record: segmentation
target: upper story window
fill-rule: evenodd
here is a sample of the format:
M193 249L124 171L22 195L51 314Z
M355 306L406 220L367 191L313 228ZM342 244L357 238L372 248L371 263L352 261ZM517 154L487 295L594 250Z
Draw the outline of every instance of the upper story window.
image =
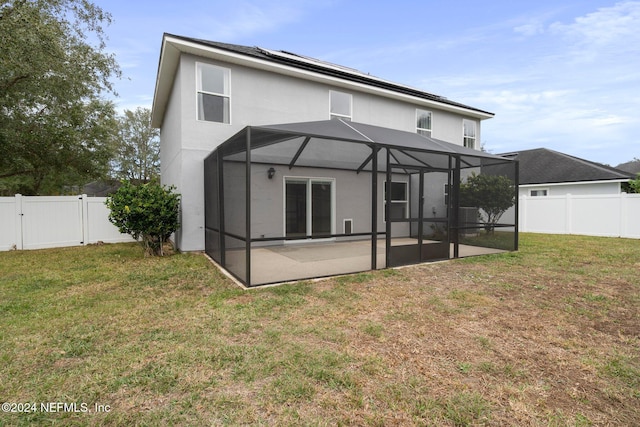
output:
M342 118L350 121L352 118L352 96L351 94L335 91L330 91L330 118Z
M199 120L230 124L230 70L228 69L208 64L196 63L197 83L197 117Z
M416 109L416 129L417 133L426 136L430 137L432 129L432 113L429 111L420 109Z
M471 120L463 119L463 146L474 149L476 148L476 122Z

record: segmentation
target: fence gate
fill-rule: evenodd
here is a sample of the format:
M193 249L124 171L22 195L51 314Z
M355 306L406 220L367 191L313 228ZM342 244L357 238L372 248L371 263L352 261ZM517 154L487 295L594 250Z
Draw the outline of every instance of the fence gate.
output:
M82 219L83 214L82 197L76 196L58 196L54 197L40 196L22 196L22 249L31 249L83 245L83 238Z

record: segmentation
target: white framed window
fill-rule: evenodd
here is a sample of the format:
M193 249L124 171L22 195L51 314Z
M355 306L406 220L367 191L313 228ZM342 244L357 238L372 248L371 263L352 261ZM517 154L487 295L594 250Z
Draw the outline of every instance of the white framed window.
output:
M392 220L397 219L404 219L408 218L409 211L408 192L408 182L392 181L391 184L390 217ZM387 183L385 180L384 185L385 215L386 214L387 192Z
M203 63L196 63L197 109L197 120L230 124L230 70L225 68Z
M345 119L350 121L352 118L352 95L348 93L341 92L330 90L330 118L340 118Z
M476 122L471 120L463 119L463 146L469 148L476 149Z
M432 115L431 111L420 109L416 109L416 132L419 134L430 137L432 130Z
M530 197L547 197L549 192L548 189L531 189L529 192Z

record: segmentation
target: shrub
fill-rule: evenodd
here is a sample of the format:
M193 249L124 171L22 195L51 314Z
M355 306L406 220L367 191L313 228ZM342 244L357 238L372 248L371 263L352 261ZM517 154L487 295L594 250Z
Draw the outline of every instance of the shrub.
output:
M467 179L466 183L461 183L460 188L460 206L476 207L481 210L485 214L479 213L480 219L485 225L487 232L493 233L495 227L503 213L515 204L516 190L514 182L505 176L491 175L484 174L478 175L473 172Z
M179 226L178 216L180 200L180 195L172 192L176 187L166 187L154 182L135 186L129 182L125 182L117 191L107 199L106 204L110 210L109 220L123 233L128 234L141 243L147 255L164 255L163 248L164 244Z
M635 179L629 181L628 185L629 193L634 193L639 194L640 192L640 173L638 173Z

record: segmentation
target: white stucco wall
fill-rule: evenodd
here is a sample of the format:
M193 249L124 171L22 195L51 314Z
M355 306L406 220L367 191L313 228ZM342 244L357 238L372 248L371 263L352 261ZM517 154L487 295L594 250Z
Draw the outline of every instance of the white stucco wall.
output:
M371 233L371 173L365 172L358 174L354 171L299 167L290 169L286 166L263 164L253 164L251 170L252 227L251 232L252 238L271 238L285 236L284 211L285 179L292 178L330 179L333 183L335 198L333 231L336 235L343 233L344 219L351 219L353 226L352 233ZM225 163L225 231L235 234L243 235L245 217L244 190L244 179L246 172L244 165L237 163ZM385 231L384 214L384 188L385 174L379 173L377 187L378 224L377 229L380 233ZM409 237L409 224L397 223L392 228L395 237ZM393 175L391 180L399 182L409 182L408 175ZM273 166L276 172L272 179L267 178L267 170ZM235 215L229 215L233 212L241 212Z

